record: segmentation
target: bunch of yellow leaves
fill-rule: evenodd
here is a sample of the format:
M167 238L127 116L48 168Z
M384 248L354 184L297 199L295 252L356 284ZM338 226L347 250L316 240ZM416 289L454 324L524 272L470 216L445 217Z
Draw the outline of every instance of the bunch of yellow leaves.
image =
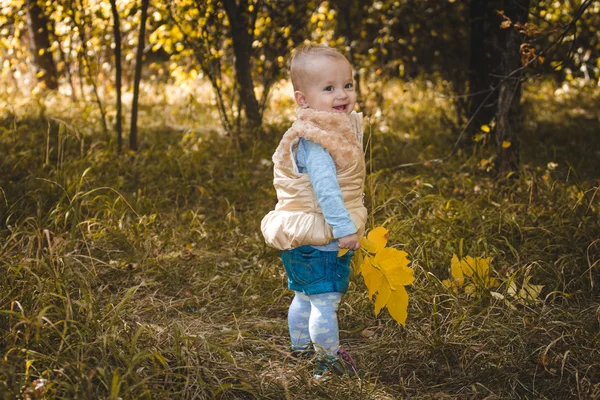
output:
M413 268L408 267L409 262L407 253L397 249L385 247L389 237L388 231L382 227L376 227L367 236L361 238L361 249L355 253L355 265L358 265L368 290L368 294L370 299L376 294L374 309L376 316L385 306L393 319L404 326L407 318L408 294L404 286L411 284L414 280Z
M490 258L473 257L469 256L459 260L459 258L453 253L450 269L451 279L443 280L444 285L456 292L460 288L464 286L465 293L472 294L479 288L483 289L487 289L499 286L499 282L494 278L490 276Z

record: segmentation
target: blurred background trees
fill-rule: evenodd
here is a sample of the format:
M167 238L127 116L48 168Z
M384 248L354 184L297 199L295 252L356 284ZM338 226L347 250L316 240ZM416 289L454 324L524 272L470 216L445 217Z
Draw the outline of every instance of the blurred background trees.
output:
M0 53L3 87L8 97L38 95L57 90L75 100L94 103L104 130L119 142L123 115L120 111L121 76L124 94L134 92L136 67L142 86L168 82L176 85L184 79L208 81L213 92L212 98L223 128L241 147L260 137L263 115L274 86L286 75L286 61L291 49L307 39L337 47L348 56L354 66L361 109L377 116L386 95L386 82L392 79L410 80L420 78L443 81L455 100L458 122L455 133L466 132L464 144L475 142L481 126L489 127L496 137L499 171L504 174L518 167L520 84L533 75L551 77L558 86L574 84L593 87L598 86L600 41L600 2L591 0L578 1L434 0L367 1L347 0L316 1L290 0L175 0L164 2L89 0L14 0L3 2L0 18ZM124 106L131 107L130 148L136 149L136 113L133 99ZM143 11L146 7L148 17L142 30Z

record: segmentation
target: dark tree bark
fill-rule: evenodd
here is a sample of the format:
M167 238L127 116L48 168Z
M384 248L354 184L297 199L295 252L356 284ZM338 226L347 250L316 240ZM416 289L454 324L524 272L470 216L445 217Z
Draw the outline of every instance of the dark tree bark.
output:
M40 75L38 79L45 84L47 89L54 90L58 89L58 75L56 66L50 48L48 21L43 9L36 0L26 0L28 16L28 23L31 39L31 48L33 55L34 63Z
M149 6L149 0L142 0L141 14L140 27L136 60L134 83L134 91L132 105L131 126L129 140L131 150L137 150L137 117L139 93L139 87L141 79L145 38L145 32L148 8Z
M247 0L241 0L242 4L238 5L237 0L224 0L223 2L226 13L230 22L233 48L235 57L234 64L238 86L238 94L243 105L248 123L251 128L258 128L262 123L262 119L259 105L254 92L254 87L250 64L252 47L252 34L248 31L255 28L251 16L248 12L248 4Z
M503 30L502 34L504 47L501 57L501 66L503 77L499 87L498 104L496 115L496 126L495 131L498 161L496 166L499 177L505 177L512 172L516 172L519 166L519 139L521 127L521 74L515 73L521 66L520 46L522 41L516 29L511 27ZM504 13L514 23L526 24L529 7L529 0L504 0Z
M496 108L494 107L498 99L497 90L489 96L494 80L491 75L500 72L494 69L499 63L499 51L495 45L498 40L500 19L495 11L501 6L494 0L471 0L469 8L470 30L470 45L468 74L470 98L468 106L468 117L473 119L469 131L469 137L473 137L482 125L488 125L494 117Z
M116 116L115 127L117 138L117 147L119 154L122 149L122 74L121 51L121 41L120 20L116 4L116 0L110 0L111 7L113 18L113 29L115 44L115 48L114 52L115 56L116 74L115 80L116 98Z

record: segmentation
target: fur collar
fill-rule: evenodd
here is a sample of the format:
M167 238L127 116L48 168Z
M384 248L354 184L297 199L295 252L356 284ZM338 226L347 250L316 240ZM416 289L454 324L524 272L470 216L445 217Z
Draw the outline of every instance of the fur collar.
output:
M342 133L352 130L352 126L350 123L350 115L345 113L339 113L324 111L320 111L308 108L297 107L296 114L297 120L310 122L317 127L325 131L330 132Z
M293 154L298 142L301 137L319 144L325 148L332 156L338 168L346 166L358 157L362 158L362 113L353 112L349 114L320 111L298 107L296 111L296 120L291 127L284 135L273 157L273 163L288 167L297 172Z

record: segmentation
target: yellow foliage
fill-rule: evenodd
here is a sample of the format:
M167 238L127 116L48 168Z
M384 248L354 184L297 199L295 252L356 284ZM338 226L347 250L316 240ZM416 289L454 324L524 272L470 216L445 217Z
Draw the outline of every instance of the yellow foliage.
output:
M408 293L404 287L399 287L398 289L392 292L388 301L387 306L388 311L393 318L398 322L403 325L404 325L408 315L407 311L408 303Z
M407 257L407 253L393 248L384 248L375 255L375 265L379 266L381 272L385 275L392 290L396 289L399 287L411 284L414 280L413 269L408 267L409 261Z
M454 280L458 285L462 286L464 283L464 276L462 271L462 267L460 262L455 254L453 254L453 256L451 260L451 274L454 279Z
M371 298L379 289L383 283L384 277L383 273L379 269L374 266L371 261L371 257L366 256L363 261L360 267L360 271L362 275L368 290L369 298Z
M408 294L404 287L414 281L413 269L408 266L409 262L407 253L397 249L385 247L388 240L388 231L382 227L377 227L370 232L366 238L361 238L361 248L357 253L355 260L363 277L370 299L376 294L374 310L377 316L385 306L393 319L404 326L407 318ZM361 250L367 253L362 254Z
M529 301L533 301L537 299L541 293L544 285L534 285L529 283L531 276L527 276L524 280L522 285L519 290L516 283L512 278L509 282L507 286L507 295L520 300Z
M391 295L392 291L389 285L380 285L377 294L375 301L374 308L375 315L378 316L383 307L388 303Z
M349 250L350 249L344 248L340 248L338 252L337 257L341 257L346 254Z
M371 253L375 253L377 248L377 245L369 240L365 237L361 237L360 239L361 249L365 250L367 252Z
M499 286L499 282L494 278L490 276L490 258L473 257L467 256L461 260L454 254L451 260L450 271L451 278L441 281L445 286L456 292L460 288L464 286L464 290L466 294L474 294L478 288L487 289Z
M389 236L388 230L380 226L381 227L377 227L368 233L367 239L376 245L375 253L384 248L387 243Z
M460 263L463 273L469 277L477 277L481 278L485 276L489 275L489 266L490 258L474 258L470 256L466 256Z

